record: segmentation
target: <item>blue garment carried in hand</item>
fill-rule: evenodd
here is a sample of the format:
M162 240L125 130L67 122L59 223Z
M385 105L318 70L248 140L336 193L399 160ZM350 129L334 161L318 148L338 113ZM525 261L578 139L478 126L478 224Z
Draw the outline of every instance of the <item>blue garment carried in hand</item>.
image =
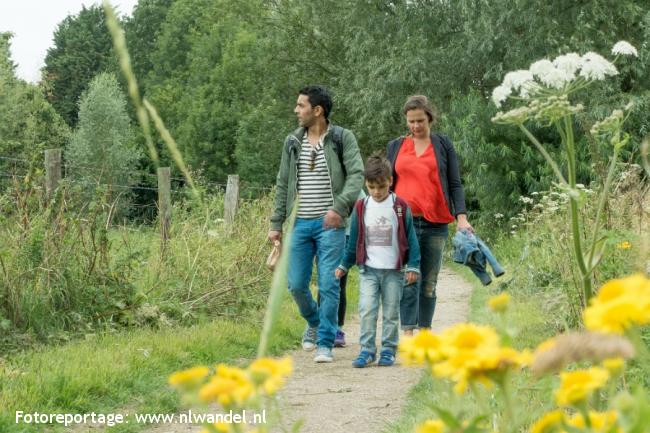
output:
M493 272L496 277L502 276L505 272L485 243L474 233L468 230L459 230L455 235L452 242L454 248L453 261L468 266L484 285L490 284L492 280L486 269L486 261L491 267Z

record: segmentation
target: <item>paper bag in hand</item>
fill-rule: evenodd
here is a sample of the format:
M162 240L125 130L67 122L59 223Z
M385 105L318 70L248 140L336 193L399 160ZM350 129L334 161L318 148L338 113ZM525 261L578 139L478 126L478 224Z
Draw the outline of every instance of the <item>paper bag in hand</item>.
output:
M266 267L273 272L276 266L279 261L281 250L281 242L275 239L273 247L267 258L266 263Z

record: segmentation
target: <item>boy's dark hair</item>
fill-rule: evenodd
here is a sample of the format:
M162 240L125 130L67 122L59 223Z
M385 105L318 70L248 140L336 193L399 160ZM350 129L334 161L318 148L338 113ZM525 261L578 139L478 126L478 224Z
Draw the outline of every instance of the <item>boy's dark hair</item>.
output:
M437 124L439 117L435 106L431 104L426 96L422 95L413 95L408 98L403 108L403 113L405 116L407 112L412 110L421 109L425 112L429 120L433 125Z
M387 158L384 157L383 152L379 151L374 153L366 160L364 172L364 177L367 182L378 182L390 179L392 176L392 168L390 163Z
M333 104L332 99L329 92L325 87L318 85L309 85L299 90L299 95L307 95L309 102L312 107L321 106L323 109L325 119L327 120L332 108Z

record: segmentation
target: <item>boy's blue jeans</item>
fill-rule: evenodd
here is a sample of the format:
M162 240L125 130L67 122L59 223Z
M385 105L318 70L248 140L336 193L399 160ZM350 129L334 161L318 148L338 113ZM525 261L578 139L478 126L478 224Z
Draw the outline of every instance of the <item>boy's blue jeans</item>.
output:
M404 287L400 308L401 327L405 330L420 328L430 328L431 326L436 304L436 290L438 275L442 264L444 248L448 235L448 228L446 224L433 224L420 217L414 217L413 224L421 251L421 275L417 282Z
M365 266L360 271L359 311L361 324L360 343L361 349L371 353L376 353L376 333L379 305L382 309L382 329L381 350L390 349L394 354L397 347L399 335L399 312L400 300L404 283L404 276L401 271L388 269L377 269Z
M337 317L340 289L339 282L335 277L335 270L340 262L345 242L345 228L329 229L323 228L323 217L314 219L297 218L294 225L289 252L288 281L288 287L299 309L300 313L310 327L318 327L317 345L332 348L337 328ZM317 259L318 284L320 300L319 308L309 288L315 256Z

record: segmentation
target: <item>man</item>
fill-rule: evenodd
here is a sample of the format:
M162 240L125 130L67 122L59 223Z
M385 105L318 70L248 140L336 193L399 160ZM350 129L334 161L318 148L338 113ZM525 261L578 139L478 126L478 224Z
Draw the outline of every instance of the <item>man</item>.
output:
M328 119L332 106L332 101L327 89L320 86L308 86L300 90L294 112L297 116L300 127L287 137L284 144L280 166L276 181L276 198L268 237L270 241L281 240L283 222L291 214L297 194L300 198L289 250L288 286L302 316L308 323L302 338L302 348L308 351L316 349L315 362L333 362L332 349L337 328L337 314L340 286L333 273L340 262L345 242L345 222L363 184L363 164L356 140L352 132L330 124ZM317 260L318 280L320 299L320 308L315 301L309 287L315 256Z

